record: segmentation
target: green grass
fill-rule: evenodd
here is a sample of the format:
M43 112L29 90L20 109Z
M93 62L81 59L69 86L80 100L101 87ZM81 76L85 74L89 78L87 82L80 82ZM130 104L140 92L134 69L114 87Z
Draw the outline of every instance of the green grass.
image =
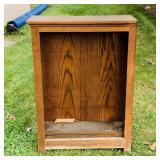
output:
M35 109L33 69L31 43L31 35L29 26L25 25L21 30L24 34L24 35L13 34L7 37L15 40L17 43L10 47L5 48L5 149L5 155L52 155L75 156L82 155L86 156L93 155L101 156L118 155L156 155L156 152L151 150L146 142L151 143L156 142L156 113L155 106L156 92L155 94L156 86L155 82L156 76L155 71L156 55L156 25L155 18L150 15L138 5L51 5L42 15L60 15L58 16L67 15L109 15L130 14L134 16L138 19L137 58L136 59L135 80L133 120L133 135L132 152L125 153L120 150L113 149L99 150L52 150L45 153L37 153L37 132L35 118ZM27 126L32 128L31 132L26 131ZM14 115L15 119L8 116L9 115Z

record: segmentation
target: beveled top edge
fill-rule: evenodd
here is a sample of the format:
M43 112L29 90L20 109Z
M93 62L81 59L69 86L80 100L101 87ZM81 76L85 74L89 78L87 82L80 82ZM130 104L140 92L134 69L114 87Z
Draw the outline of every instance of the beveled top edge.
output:
M105 16L33 16L27 20L27 23L31 25L47 25L62 24L121 24L136 23L137 21L137 19L130 15L109 15Z

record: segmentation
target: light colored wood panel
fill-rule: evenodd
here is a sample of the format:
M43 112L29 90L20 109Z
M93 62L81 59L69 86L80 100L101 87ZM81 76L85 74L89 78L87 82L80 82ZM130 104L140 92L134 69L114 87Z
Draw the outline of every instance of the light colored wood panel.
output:
M106 16L33 16L29 19L28 19L27 23L28 23L31 25L39 24L37 25L48 24L52 25L55 24L70 24L74 25L75 24L88 24L92 25L95 24L102 24L100 25L109 24L123 24L136 23L137 20L134 17L130 15L108 15Z
M118 137L111 137L113 138L107 137L98 137L96 138L71 138L53 139L47 139L45 140L46 144L46 149L85 149L90 148L94 149L99 148L123 148L125 143L125 142L124 138Z
M57 119L53 122L56 123L68 123L75 122L77 120L73 119Z

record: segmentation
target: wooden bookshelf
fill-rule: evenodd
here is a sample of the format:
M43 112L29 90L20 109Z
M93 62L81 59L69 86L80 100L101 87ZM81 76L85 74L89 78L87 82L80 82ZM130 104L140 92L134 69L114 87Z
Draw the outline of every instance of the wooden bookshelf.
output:
M133 92L134 70L136 43L136 19L131 16L125 16L63 16L59 17L47 16L33 16L27 21L31 25L32 33L32 39L33 55L35 79L36 93L37 121L38 131L38 147L39 151L44 151L48 149L67 149L71 148L75 149L82 148L124 148L125 151L131 151L132 123L132 112ZM63 119L63 122L55 123L55 119ZM66 122L70 119L77 120L73 122Z

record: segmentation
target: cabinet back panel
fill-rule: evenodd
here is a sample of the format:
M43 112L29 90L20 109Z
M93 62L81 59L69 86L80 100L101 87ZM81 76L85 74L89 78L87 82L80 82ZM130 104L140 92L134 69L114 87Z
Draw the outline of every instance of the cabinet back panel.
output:
M57 118L74 118L78 120L89 121L110 121L123 120L124 116L125 102L126 78L128 43L128 32L117 32L109 33L105 32L101 33L93 33L40 33L42 67L44 104L45 120L48 121L53 121Z

